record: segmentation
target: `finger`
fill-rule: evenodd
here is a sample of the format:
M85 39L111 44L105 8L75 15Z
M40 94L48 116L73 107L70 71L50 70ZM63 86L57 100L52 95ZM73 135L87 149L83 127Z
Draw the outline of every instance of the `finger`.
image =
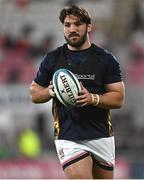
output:
M79 106L82 107L88 104L86 103L84 103Z
M85 89L84 88L84 87L81 81L80 82L81 90Z
M52 85L47 86L50 88L48 89L53 89L55 87Z
M53 85L53 83L54 82L50 81L50 85Z
M54 87L51 83L48 87L49 88L49 92L51 97L55 97L56 93L55 95L54 88Z
M49 92L51 97L55 97L55 93L56 92L52 91L52 89L49 89Z
M77 95L76 100L81 100L86 98L86 95L84 94L82 94L78 96Z
M80 96L86 94L86 89L82 88L84 89L81 89L80 93L78 95Z
M82 103L80 104L76 104L77 107L82 107L88 104L86 103Z
M76 103L79 104L83 103L87 103L87 98L80 98L82 99L77 99Z

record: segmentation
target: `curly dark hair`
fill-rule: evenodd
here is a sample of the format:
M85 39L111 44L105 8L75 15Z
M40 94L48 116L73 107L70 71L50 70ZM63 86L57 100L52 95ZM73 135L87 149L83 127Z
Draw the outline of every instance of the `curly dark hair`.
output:
M68 15L72 15L78 17L80 22L86 23L87 24L91 24L91 18L88 12L83 8L79 7L75 5L71 5L73 6L66 7L63 9L61 11L59 17L59 19L63 25L64 23L64 21L67 15L70 16Z

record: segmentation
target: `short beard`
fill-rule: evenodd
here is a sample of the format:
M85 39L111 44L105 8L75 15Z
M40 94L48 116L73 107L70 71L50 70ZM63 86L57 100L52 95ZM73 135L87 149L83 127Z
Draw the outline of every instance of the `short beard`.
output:
M66 41L70 46L75 47L81 47L84 43L85 42L87 37L87 33L85 33L80 39L79 41L73 41L68 38L64 36Z

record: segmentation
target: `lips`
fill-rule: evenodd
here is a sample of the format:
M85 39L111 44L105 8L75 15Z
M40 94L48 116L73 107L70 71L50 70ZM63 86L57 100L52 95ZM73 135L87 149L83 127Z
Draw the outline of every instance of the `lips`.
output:
M80 36L77 34L71 34L70 33L69 38L78 37Z

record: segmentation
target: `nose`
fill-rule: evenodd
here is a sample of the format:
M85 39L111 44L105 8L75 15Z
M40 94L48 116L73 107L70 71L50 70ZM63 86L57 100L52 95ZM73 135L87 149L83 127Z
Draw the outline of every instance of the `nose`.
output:
M70 32L76 32L77 30L77 28L73 23L70 27Z

